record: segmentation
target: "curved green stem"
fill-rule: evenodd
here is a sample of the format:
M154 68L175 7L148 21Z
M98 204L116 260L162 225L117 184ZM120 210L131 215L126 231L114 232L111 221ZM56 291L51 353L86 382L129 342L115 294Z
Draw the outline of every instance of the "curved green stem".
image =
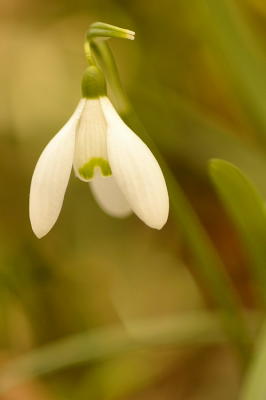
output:
M100 39L119 38L125 39L134 40L135 36L135 32L122 28L112 25L101 22L94 22L90 27L85 36L84 49L85 56L90 66L96 66L96 62L92 48L96 39Z
M95 61L92 50L91 49L91 44L90 42L86 40L84 44L84 50L85 56L87 60L89 65L95 65Z
M122 84L116 64L113 55L107 42L103 41L99 42L91 42L91 48L95 55L100 65L104 71L106 78L109 83L110 87L112 88L112 92L116 106L119 111L119 113L123 119L128 120L127 116L130 115L129 120L132 120L134 116L131 112L131 106L129 101L122 88ZM134 118L133 126L137 123L136 118Z

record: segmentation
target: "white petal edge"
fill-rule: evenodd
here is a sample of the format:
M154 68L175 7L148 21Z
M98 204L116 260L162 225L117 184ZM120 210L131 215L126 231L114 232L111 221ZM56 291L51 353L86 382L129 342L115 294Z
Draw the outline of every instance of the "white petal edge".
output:
M123 121L120 117L107 97L102 97L101 102L107 123L107 150L109 162L112 170L113 175L120 189L123 193L133 211L142 221L152 228L161 229L167 221L169 212L169 198L165 180L160 167L157 161L148 147Z
M45 236L51 229L55 223L60 213L69 179L73 162L75 143L75 130L85 103L83 98L79 103L76 109L69 120L63 127L52 139L44 149L36 165L32 178L30 190L29 211L31 224L33 231L38 238Z
M93 180L89 182L90 187L94 197L96 201L103 210L108 214L113 217L122 218L129 216L132 212L130 207L123 194L119 188L113 176L104 177L101 173L98 167L94 172L94 176Z

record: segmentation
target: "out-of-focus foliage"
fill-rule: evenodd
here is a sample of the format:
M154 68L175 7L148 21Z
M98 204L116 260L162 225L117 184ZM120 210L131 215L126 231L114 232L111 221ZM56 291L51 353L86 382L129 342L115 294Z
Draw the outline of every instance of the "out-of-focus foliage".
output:
M36 162L44 146L69 117L80 97L80 79L86 66L83 51L84 34L92 22L99 20L137 31L134 43L114 40L110 43L117 62L123 85L139 118L159 148L188 197L218 252L241 300L240 310L246 309L247 325L252 333L256 330L262 305L258 300L257 288L250 276L254 267L245 242L215 195L207 174L207 161L211 158L222 158L235 164L252 180L262 194L266 195L265 125L266 27L266 6L264 0L224 1L198 0L191 2L166 0L162 3L154 1L87 0L58 0L45 2L29 0L2 0L0 14L1 88L0 97L0 361L3 373L0 382L10 388L3 396L3 400L114 399L141 400L174 399L235 399L239 393L242 373L240 364L217 319L219 312L210 295L213 288L203 281L181 230L177 230L171 215L168 224L161 232L151 230L134 217L124 220L116 220L105 215L94 202L87 185L71 177L62 212L54 229L43 240L37 240L31 231L28 216L28 195L31 177ZM20 380L16 369L13 375L7 372L11 361L24 354L30 365L23 373L38 376L13 388L8 379ZM253 222L254 235L258 215L247 201L246 220ZM82 363L67 358L79 344ZM49 365L52 372L45 377L38 377L43 371ZM259 220L261 245L263 249L263 223ZM56 348L65 340L65 347L57 355ZM141 321L145 329L136 330L136 321ZM96 357L92 357L89 343L93 343ZM44 346L48 353L37 352ZM69 368L55 367L65 363ZM257 264L264 265L262 257Z
M219 195L238 229L250 259L251 269L254 274L258 295L265 307L266 301L265 295L266 281L266 276L265 263L266 255L265 251L266 221L265 205L263 200L255 189L238 168L229 163L222 160L211 160L210 165L210 173Z

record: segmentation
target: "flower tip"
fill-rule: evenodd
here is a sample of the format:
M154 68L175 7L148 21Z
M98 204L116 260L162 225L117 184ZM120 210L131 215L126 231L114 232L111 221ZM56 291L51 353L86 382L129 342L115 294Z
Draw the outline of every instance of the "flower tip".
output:
M162 222L164 223L158 224L158 225L154 227L154 229L161 230L165 225L167 221Z
M132 40L136 39L135 38L135 32L130 30L127 30L127 39Z
M37 234L35 231L34 233L37 238L37 239L41 239L46 235L44 234Z
M167 192L165 192L164 201L161 202L160 208L157 208L157 212L156 213L152 212L147 212L143 215L142 213L142 216L138 215L141 220L149 227L153 229L160 230L164 227L167 222L169 214L169 200L167 194Z
M31 221L32 230L35 235L38 239L42 239L49 231L39 228L41 227L37 228Z
M153 229L160 230L164 227L168 219L168 214L167 217L162 220L156 221L151 222L153 223L146 223L149 227Z

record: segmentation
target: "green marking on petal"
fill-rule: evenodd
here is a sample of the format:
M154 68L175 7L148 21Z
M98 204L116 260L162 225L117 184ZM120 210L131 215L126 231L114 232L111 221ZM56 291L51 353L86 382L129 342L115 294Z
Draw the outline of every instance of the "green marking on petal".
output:
M104 176L108 176L112 175L112 172L109 164L108 161L100 157L95 157L91 159L90 160L90 161L83 165L79 170L80 175L85 179L92 179L94 175L94 168L96 167L100 167L102 172L103 177Z

